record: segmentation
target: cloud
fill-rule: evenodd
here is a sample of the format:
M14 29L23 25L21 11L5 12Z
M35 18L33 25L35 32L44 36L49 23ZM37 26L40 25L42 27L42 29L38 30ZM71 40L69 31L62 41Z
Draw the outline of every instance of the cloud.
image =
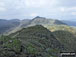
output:
M45 5L45 1L41 0L26 0L25 2L27 7L40 7L44 5Z
M60 9L61 12L64 12L65 10L64 6L63 8L62 6Z
M76 7L70 7L72 8L67 8L70 10L76 10Z
M7 10L3 7L0 7L0 11L5 11Z
M30 15L31 17L35 17L39 15L36 13L31 13Z
M6 5L2 2L0 2L0 6L4 6Z
M63 1L65 0L14 0L16 1L10 0L0 0L0 19L2 15L2 18L6 18L4 17L9 18L14 18L12 17L16 18L14 17L19 18L31 18L39 15L42 16L51 18L52 17L58 19L56 18L60 19L65 18L65 19L70 18L74 18L74 17L76 14L76 1L68 0Z
M27 7L42 7L51 6L56 3L56 0L25 0L25 3Z
M75 16L76 14L76 7L60 7L59 11L60 10L63 14L63 11L66 16L69 15Z
M0 2L0 11L5 11L6 10L4 2Z
M75 11L76 9L76 7L60 7L60 9L62 12L65 11Z
M76 12L72 12L72 15L76 15Z

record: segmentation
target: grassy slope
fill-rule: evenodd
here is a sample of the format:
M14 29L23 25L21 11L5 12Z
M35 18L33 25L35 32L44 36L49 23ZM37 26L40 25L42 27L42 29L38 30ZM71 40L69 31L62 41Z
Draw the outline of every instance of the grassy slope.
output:
M74 50L75 52L76 48L75 50L76 46L75 47L76 43L76 31L75 27L72 27L64 25L55 25L53 26L45 26L51 31L52 31L55 36L59 41L59 42L70 50ZM69 49L69 47L70 47L70 48Z
M76 28L75 27L71 27L66 25L57 25L49 26L45 25L45 27L49 29L49 30L53 32L58 30L67 31L74 34L75 36L76 34Z

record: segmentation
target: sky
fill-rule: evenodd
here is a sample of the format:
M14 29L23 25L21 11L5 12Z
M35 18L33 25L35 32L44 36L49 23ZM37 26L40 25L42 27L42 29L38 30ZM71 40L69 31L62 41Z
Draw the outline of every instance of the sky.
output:
M63 20L76 20L76 0L0 0L0 19L31 19L37 16L39 16L49 18Z

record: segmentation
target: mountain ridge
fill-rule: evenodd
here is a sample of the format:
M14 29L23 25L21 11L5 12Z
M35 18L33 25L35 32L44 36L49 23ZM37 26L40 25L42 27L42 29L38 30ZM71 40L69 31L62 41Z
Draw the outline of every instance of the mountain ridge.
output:
M1 23L0 26L1 26L2 23L3 28L7 26L7 29L5 29L2 31L2 27L1 28L0 34L6 33L7 34L7 32L14 31L15 30L16 31L16 30L20 30L20 28L24 28L24 27L30 27L30 26L34 26L34 25L44 25L45 26L45 25L67 25L64 23L58 20L48 19L43 17L39 17L39 16L36 17L31 20L31 19L24 19L24 20L12 19L12 20L3 20L3 22L0 22ZM10 28L9 28L10 27ZM1 32L2 31L2 32Z
M76 28L76 21L72 20L73 21L67 20L63 20L61 21L69 25L70 26L75 26Z
M7 36L9 37L6 37L2 35L2 37L0 37L0 45L2 46L0 50L1 52L0 56L3 57L6 55L6 57L10 57L10 56L14 57L18 56L19 57L47 57L54 56L52 57L60 56L60 52L69 52L67 51L72 52L74 52L76 49L75 50L76 46L74 47L72 46L76 45L76 41L75 43L76 38L73 34L67 31L58 30L53 32L52 32L43 26L41 25L36 25L34 26L29 27L25 28L22 28L22 29L10 34L10 35Z
M51 31L48 30L49 30L41 25L32 26L27 28L23 28L23 29L14 33L8 36L10 36L15 38L19 38L22 41L23 45L27 49L27 46L30 44L33 45L33 48L38 48L36 49L36 52L35 51L32 51L32 53L35 52L34 54L40 52L41 56L43 56L46 57L51 54L52 56L58 56L59 51L61 51L61 50L67 50L64 48L64 46L62 46L62 44L60 44L60 42L55 38ZM45 51L46 55L44 55L42 53L44 53ZM58 51L55 51L58 50ZM48 43L50 43L48 44ZM53 51L51 52L51 51ZM30 49L29 50L30 50ZM55 49L55 50L54 49ZM29 54L30 55L30 54ZM47 56L46 56L47 55Z

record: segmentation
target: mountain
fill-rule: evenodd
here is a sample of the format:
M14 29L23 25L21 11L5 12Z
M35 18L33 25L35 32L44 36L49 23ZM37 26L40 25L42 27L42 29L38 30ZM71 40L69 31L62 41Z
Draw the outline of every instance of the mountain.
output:
M17 26L20 25L20 20L16 19L10 20L0 19L0 34L4 34L2 33L7 32L11 30Z
M20 20L20 24L13 29L6 33L3 34L7 35L13 33L20 30L25 27L29 27L27 26L29 25L31 20L29 19L23 19L25 20Z
M31 20L32 19L25 19L21 21L21 25L22 23L21 27L27 27L37 25L44 25L42 26L49 25L68 25L64 23L59 20L49 19L44 17L40 17L38 16L36 17Z
M43 26L48 25L66 25L66 24L58 20L50 19L42 17L36 16L38 17L33 18L30 23L30 25L45 25Z
M31 22L31 20L29 19L25 19L21 21L21 27L28 27L28 26Z
M71 21L67 20L63 20L61 21L69 25L70 26L76 26L76 21Z
M73 50L71 51L76 51L75 48L76 48L75 44L76 46L76 28L75 27L71 27L66 25L56 25L52 26L47 26L47 27L53 34L56 38L58 41L59 39L59 42L67 48L70 50L68 51ZM73 48L73 46L74 46L74 47ZM69 49L69 47L70 47L70 48Z
M6 35L8 36L0 35L0 57L59 57L61 51L62 52L75 52L76 50L76 29L75 27L71 27L59 20L50 19L42 17L36 16L38 17L33 18L32 20L30 19L20 20L16 19L8 20L0 19L0 32L1 34L6 32L10 32L10 33Z
M49 30L53 32L54 31L61 30L68 31L74 33L76 32L76 27L73 27L65 25L56 25L52 26L46 26Z
M45 27L49 25L49 26L60 25L68 25L64 23L59 20L51 19L46 18L37 16L38 17L36 17L31 20L32 19L27 19L21 20L20 25L16 28L14 30L10 31L11 32L7 34L9 34L19 30L22 28L28 27L36 25L41 25L45 26Z
M41 25L35 25L37 26L33 26L26 28L24 28L18 31L7 36L3 36L3 34L0 38L0 57L56 57L60 56L60 52L65 52L70 51L71 52L76 51L76 45L75 47L76 43L76 37L71 33L67 31L61 30L54 31L52 32L50 31L46 28Z
M47 26L48 29L52 32L53 32L53 34L59 42L67 48L70 50L67 52L72 51L76 51L76 45L75 47L76 43L76 28L75 27L71 27L66 25L56 25L52 26ZM69 49L69 47L70 47L70 48Z
M60 42L56 39L52 33L53 32L51 32L47 29L44 27L40 25L35 25L37 26L27 27L29 28L24 28L21 30L16 32L9 35L11 37L17 38L21 41L23 46L24 46L23 53L25 53L25 55L33 57L35 56L35 57L39 56L43 57L58 56L58 54L60 51L67 50L63 47L65 46L62 46ZM40 54L41 55L39 55L39 54Z
M53 33L57 40L59 40L60 43L69 49L69 52L70 50L75 52L76 50L76 36L74 36L71 32L59 30L58 31L54 31Z

